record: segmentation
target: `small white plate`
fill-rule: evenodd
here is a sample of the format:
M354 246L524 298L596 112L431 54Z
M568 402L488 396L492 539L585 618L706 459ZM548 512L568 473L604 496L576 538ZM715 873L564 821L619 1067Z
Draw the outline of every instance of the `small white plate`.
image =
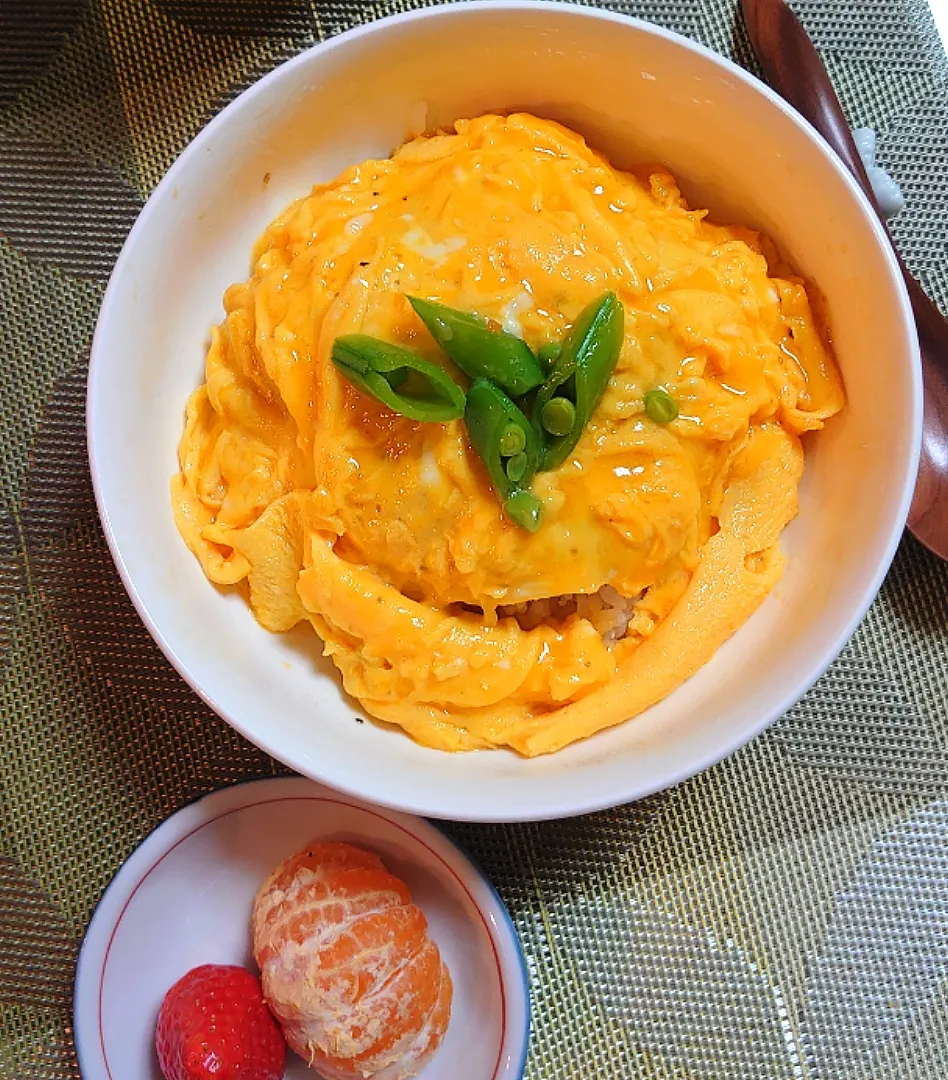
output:
M451 840L425 820L375 808L299 777L252 782L213 793L177 812L148 837L123 865L96 908L79 956L75 989L75 1039L83 1080L162 1080L154 1048L155 1023L163 994L183 973L202 963L237 963L255 970L251 956L249 920L253 896L270 871L285 858L315 839L344 839L378 852L388 868L406 880L455 981L452 1014L444 1044L420 1076L425 1080L517 1080L523 1075L529 1034L530 1009L527 977L519 942L507 912L491 884ZM318 1075L289 1053L285 1076L294 1080L312 1080Z

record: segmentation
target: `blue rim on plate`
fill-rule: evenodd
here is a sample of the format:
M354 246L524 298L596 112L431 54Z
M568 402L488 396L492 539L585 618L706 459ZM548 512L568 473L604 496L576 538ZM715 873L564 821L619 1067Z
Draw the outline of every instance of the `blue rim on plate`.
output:
M487 1080L521 1080L528 1054L531 1019L530 980L515 926L494 885L462 847L440 827L426 820L374 806L297 776L244 781L190 801L149 833L118 871L97 904L80 949L76 973L73 1014L75 1043L81 1072L85 1080L122 1080L109 1065L103 1021L103 1001L106 971L119 926L140 888L166 857L201 830L237 812L283 801L322 801L370 815L407 836L441 864L478 913L494 953L501 1006L501 1024L497 1062Z

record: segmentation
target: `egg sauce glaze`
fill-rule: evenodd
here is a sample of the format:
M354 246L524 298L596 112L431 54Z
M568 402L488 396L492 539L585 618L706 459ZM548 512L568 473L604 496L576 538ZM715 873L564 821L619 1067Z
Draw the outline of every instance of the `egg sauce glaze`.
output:
M528 756L549 752L638 714L693 674L758 606L782 572L779 534L796 513L804 433L818 428L844 405L841 378L813 315L805 284L783 267L768 243L748 228L717 226L687 207L672 176L660 167L618 172L570 130L522 113L457 122L455 131L414 139L388 159L362 163L290 206L259 238L250 279L226 290L224 323L213 330L204 383L189 400L171 496L178 529L213 583L244 588L259 623L277 633L309 620L341 674L345 687L372 716L401 726L420 743L446 751L506 745ZM583 306L612 289L625 307L625 336L617 368L595 414L568 460L533 483L546 513L535 535L508 521L460 422L420 424L394 414L344 381L329 359L337 335L363 332L407 346L469 385L432 340L406 298L413 294L491 318L534 347L562 339ZM610 648L591 622L577 614L526 630L498 607L569 593L594 593L605 584L636 601L627 634ZM643 394L658 386L679 403L680 416L666 427L649 420Z

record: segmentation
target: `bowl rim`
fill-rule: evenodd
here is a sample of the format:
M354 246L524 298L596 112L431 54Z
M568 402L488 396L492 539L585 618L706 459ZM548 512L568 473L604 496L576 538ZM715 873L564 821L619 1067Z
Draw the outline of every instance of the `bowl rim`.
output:
M889 524L882 555L859 600L830 643L789 692L760 713L757 720L711 750L693 755L685 765L663 772L659 778L620 790L613 786L580 800L570 796L569 785L560 785L532 811L499 812L489 807L471 808L468 801L453 806L432 805L421 790L409 798L370 797L375 804L406 813L461 821L504 822L559 819L606 809L669 789L727 758L774 723L810 690L835 660L862 620L879 591L900 543L914 493L922 440L922 371L915 320L897 258L884 227L858 183L817 130L770 87L729 58L692 39L647 20L579 3L565 3L560 0L458 0L395 14L351 28L299 52L250 85L225 106L187 144L148 197L122 247L103 296L91 345L86 400L87 450L96 505L108 548L133 606L159 648L185 682L217 714L245 738L277 760L294 769L301 768L293 754L229 711L191 674L189 667L151 616L129 570L112 526L101 475L103 468L97 444L103 377L98 359L116 298L117 285L139 236L158 203L172 190L191 159L200 153L230 116L286 74L362 37L384 33L392 26L488 11L507 11L595 20L620 25L666 41L715 64L750 91L763 97L811 140L841 180L860 210L887 266L906 333L906 360L913 420L899 505ZM366 798L364 791L307 767L306 776L354 798Z
M522 943L510 912L493 882L467 849L435 822L373 804L361 798L346 795L303 776L253 777L193 797L160 821L122 862L96 903L85 930L76 963L72 1013L76 1052L83 1077L113 1077L106 1049L102 1006L105 975L115 936L129 906L152 872L176 849L200 831L231 815L276 801L329 799L380 818L409 837L411 846L428 850L468 895L495 950L502 1012L501 1043L493 1080L521 1080L529 1052L532 1017L531 982ZM480 886L487 895L478 899L472 891Z

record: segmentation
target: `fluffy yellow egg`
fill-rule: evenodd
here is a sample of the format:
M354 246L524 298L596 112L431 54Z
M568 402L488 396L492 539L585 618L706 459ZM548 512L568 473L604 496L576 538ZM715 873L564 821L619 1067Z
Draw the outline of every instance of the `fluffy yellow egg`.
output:
M842 383L804 285L754 231L717 225L687 207L673 178L661 167L619 172L574 133L531 115L460 120L453 131L415 139L386 160L364 162L295 203L269 227L255 247L252 278L226 292L226 319L213 333L204 383L190 399L172 496L178 528L214 583L233 586L246 579L255 616L273 632L310 621L351 692L374 717L400 725L421 743L448 750L507 745L526 755L549 752L637 714L688 678L756 608L781 574L780 532L794 515L804 456L800 439L843 407ZM605 395L567 460L534 480L545 522L534 534L508 520L462 422L418 423L396 414L346 381L329 360L336 337L361 332L407 347L468 386L428 333L407 299L419 295L493 320L535 349L562 338L586 304L607 290L617 294L625 313L622 351ZM657 423L645 409L645 394L660 387L678 402L672 423Z

